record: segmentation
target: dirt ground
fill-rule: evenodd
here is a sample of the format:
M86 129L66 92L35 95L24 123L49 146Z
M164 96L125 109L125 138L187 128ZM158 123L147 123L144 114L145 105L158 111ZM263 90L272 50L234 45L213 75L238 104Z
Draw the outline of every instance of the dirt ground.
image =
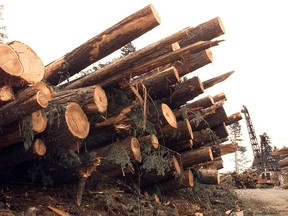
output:
M288 190L285 190L278 187L273 188L257 189L236 189L235 191L238 196L241 203L241 209L244 210L244 215L259 215L263 216L267 215L288 216Z

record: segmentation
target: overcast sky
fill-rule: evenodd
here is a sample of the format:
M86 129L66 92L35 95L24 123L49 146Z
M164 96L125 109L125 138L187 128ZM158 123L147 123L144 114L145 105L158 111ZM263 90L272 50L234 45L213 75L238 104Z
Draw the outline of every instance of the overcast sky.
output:
M272 145L279 147L287 146L288 136L286 123L288 122L286 102L287 88L287 61L288 17L287 8L284 0L273 1L261 0L225 0L203 0L199 1L189 0L168 1L164 0L128 0L116 1L107 0L103 1L87 0L60 1L52 0L43 1L35 0L2 0L5 6L4 17L8 33L9 40L18 40L30 46L39 56L45 64L49 63L75 48L92 37L100 33L136 11L151 3L160 14L161 21L160 25L133 42L137 50L188 26L195 26L218 16L221 18L226 31L225 35L220 37L226 41L211 49L214 59L213 64L204 67L191 74L191 76L199 76L202 81L232 70L236 70L234 74L226 81L212 88L204 94L215 95L224 91L228 99L224 105L228 115L240 111L243 105L247 105L259 142L259 135L265 132L271 137ZM245 120L241 120L244 143L250 150L251 147L246 126Z

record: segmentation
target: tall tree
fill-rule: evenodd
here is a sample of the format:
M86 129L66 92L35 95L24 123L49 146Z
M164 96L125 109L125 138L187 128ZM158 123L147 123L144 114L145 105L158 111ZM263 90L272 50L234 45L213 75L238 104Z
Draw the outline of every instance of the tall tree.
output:
M229 136L231 141L237 143L238 147L238 149L235 153L234 162L235 160L235 171L238 175L241 171L242 172L248 168L248 165L247 165L249 161L246 154L247 150L245 146L241 145L242 140L243 141L241 137L242 135L241 130L241 126L238 121L228 127L230 132L230 136Z
M5 42L8 38L6 30L6 26L5 25L3 16L4 10L4 5L2 4L0 4L0 42Z

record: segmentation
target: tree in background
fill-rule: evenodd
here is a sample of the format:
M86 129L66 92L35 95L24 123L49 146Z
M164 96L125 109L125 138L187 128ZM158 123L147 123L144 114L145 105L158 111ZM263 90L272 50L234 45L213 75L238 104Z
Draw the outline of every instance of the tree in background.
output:
M4 5L2 4L0 4L0 42L5 42L7 40L8 36L7 37L6 27L4 21L3 15L4 9Z
M134 52L136 51L136 47L131 43L133 42L130 42L124 46L120 49L122 57L129 55Z
M241 126L238 121L229 126L228 128L230 132L230 141L237 143L238 147L238 149L235 153L235 159L234 157L235 165L235 171L238 175L241 172L245 171L248 167L248 163L249 161L246 154L247 150L245 146L241 145L241 143L243 140L241 138L242 135L241 130Z

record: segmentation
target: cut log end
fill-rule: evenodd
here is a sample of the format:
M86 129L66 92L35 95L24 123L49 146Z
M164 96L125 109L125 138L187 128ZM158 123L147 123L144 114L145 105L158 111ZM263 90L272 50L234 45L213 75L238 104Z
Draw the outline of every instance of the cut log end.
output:
M176 42L171 45L172 47L172 49L173 51L181 49L180 48L180 46L178 42Z
M89 132L90 124L88 120L86 115L78 104L74 102L72 102L67 105L65 115L66 122L70 132L76 137L82 139L86 138Z
M46 146L43 140L38 138L34 140L33 145L33 153L39 156L41 156L45 155L46 151Z
M95 85L94 96L94 103L95 101L96 109L97 109L99 113L103 113L106 112L108 104L108 102L106 94L102 87L97 85L96 87Z
M14 92L12 88L10 87L12 86L6 85L0 88L0 101L6 102L14 100L15 98Z
M43 108L47 108L49 100L48 102L48 100L43 92L39 91L38 91L36 95L37 99L37 103Z
M131 140L130 144L132 152L133 152L134 157L136 161L140 163L142 160L141 152L140 147L140 146L139 142L137 138L133 137Z
M167 104L162 103L161 105L162 113L164 117L168 123L168 124L174 128L177 128L177 121L175 116L173 112Z
M45 70L44 64L37 54L28 46L18 41L13 41L9 43L9 46L16 52L17 52L22 63L24 70L25 71L21 74L21 78L25 80L28 84L34 84L41 81L43 79Z
M40 110L39 110L37 111L36 111L31 114L32 118L32 128L34 132L39 133L43 132L46 128L48 121L48 120L45 114Z
M175 171L179 176L181 173L181 167L176 157L174 156L173 155L172 160L173 166L175 170Z
M187 171L186 169L183 173L183 179L182 183L187 187L193 187L194 185L194 177L192 172L189 168Z
M219 17L214 18L218 21L219 29L221 29L223 35L224 33L225 35L225 29L223 24L220 18L221 17Z
M21 75L23 72L24 71L23 66L17 54L9 45L1 43L0 46L0 68L8 74L14 76L21 76Z
M211 50L210 49L206 49L205 51L207 58L210 62L211 64L213 61L213 55Z
M159 141L156 135L153 134L149 137L151 137L151 141L152 145L154 148L154 149L158 149L159 147Z
M187 126L188 132L190 134L191 142L194 143L192 142L193 138L193 133L191 125L189 120L187 119L185 119L185 122Z
M158 24L158 26L161 22L161 19L159 15L154 6L150 4L148 7L150 7L151 10L153 15L154 15L154 18Z

